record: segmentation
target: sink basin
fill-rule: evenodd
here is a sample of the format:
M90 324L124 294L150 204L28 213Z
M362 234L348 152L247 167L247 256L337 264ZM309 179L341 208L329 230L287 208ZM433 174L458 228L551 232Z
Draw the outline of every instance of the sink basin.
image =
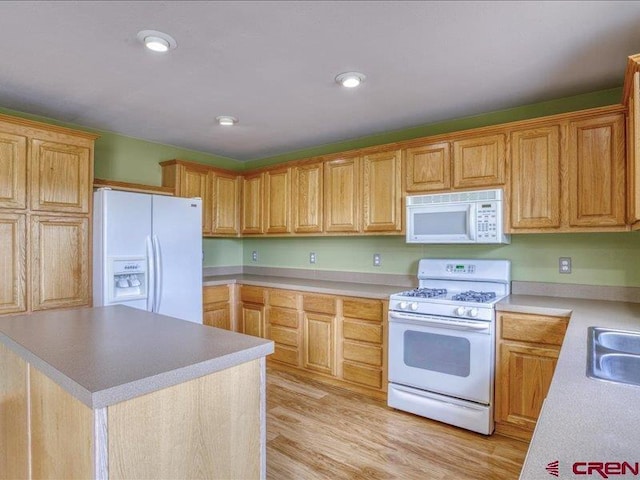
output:
M589 327L588 336L587 377L640 386L640 332L608 329L597 327Z

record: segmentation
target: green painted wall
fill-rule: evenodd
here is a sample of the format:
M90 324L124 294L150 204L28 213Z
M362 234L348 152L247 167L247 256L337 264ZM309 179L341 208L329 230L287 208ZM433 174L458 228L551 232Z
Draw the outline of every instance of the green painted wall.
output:
M418 260L425 257L444 258L474 258L507 259L512 260L512 279L520 281L528 281L625 286L640 286L640 232L624 232L620 233L574 234L534 234L512 235L512 244L487 246L471 245L426 245L406 244L404 237L391 236L361 237L277 238L249 238L243 240L243 265L292 268L398 274L416 274ZM560 256L572 256L573 273L560 275L558 271L558 260ZM372 267L373 253L382 254L382 266ZM309 252L316 252L317 260L315 266L309 264ZM250 256L254 250L258 252L258 261L253 263Z
M588 284L640 286L640 233L519 235L512 237L512 244L500 246L441 246L407 245L402 237L360 237L203 239L205 266L229 266L246 265L384 273L415 274L418 260L424 257L508 258L513 262L513 278L517 280ZM235 170L249 169L296 159L407 139L619 103L621 96L621 87L602 91L460 119L406 129L313 148L248 162L243 164L232 159L145 141L109 132L99 131L1 108L0 112L101 134L96 143L95 162L95 177L154 185L160 185L161 172L158 162L174 158L181 158ZM559 256L571 256L573 260L573 275L558 275L557 264ZM382 254L382 267L372 267L372 253ZM317 253L317 264L313 266L307 262L310 251ZM251 253L255 249L259 254L258 263L251 262Z

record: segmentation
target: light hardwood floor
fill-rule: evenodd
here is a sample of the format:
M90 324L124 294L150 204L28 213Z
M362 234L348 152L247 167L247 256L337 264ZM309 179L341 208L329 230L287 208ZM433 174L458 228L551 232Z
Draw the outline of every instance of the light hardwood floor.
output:
M489 479L517 479L529 444L497 435L488 437L389 408L384 402L316 382L270 367L267 370L267 478L275 480L346 479Z

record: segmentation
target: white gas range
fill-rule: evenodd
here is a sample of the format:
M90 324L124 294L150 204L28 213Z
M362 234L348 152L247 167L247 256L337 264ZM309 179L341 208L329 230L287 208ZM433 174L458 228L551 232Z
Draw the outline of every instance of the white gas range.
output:
M495 350L495 304L510 293L510 261L504 260L421 259L419 263L418 273L419 287L415 289L391 295L389 305L389 373L388 406L485 434L491 434L493 430L493 393Z

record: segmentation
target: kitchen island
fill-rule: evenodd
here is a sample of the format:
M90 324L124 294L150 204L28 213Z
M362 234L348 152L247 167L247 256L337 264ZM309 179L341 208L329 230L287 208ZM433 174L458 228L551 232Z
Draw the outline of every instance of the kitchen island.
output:
M0 318L0 478L264 478L266 474L265 377L265 356L273 352L273 342L122 306L42 312Z

